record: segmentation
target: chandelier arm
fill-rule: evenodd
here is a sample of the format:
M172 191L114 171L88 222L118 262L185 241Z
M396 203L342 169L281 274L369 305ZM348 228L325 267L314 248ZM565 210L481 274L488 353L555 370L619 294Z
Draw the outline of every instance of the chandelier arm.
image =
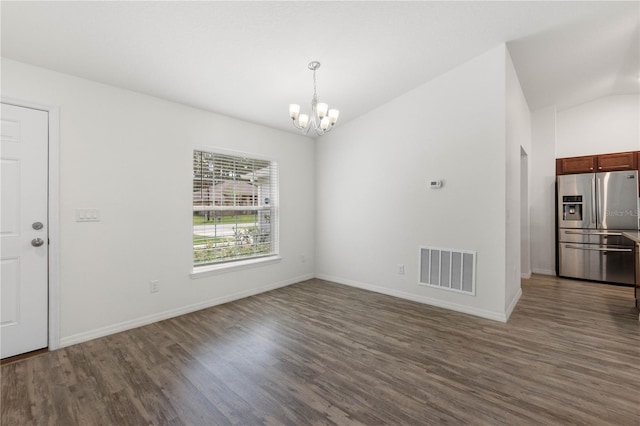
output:
M314 128L316 128L319 126L317 110L317 96L315 93L315 88L314 90L314 97L312 98L311 107L311 120Z
M295 128L299 130L304 134L306 134L309 132L310 126L308 126L305 128L304 128L297 123L295 119L291 121L292 122Z
M331 131L334 127L333 123L331 126L324 130L321 128L316 129L316 133L320 136L325 134Z

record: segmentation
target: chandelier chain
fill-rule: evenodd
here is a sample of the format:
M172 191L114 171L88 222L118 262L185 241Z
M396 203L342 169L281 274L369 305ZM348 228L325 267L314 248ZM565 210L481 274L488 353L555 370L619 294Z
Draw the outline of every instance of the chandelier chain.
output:
M314 92L314 98L317 98L316 80L316 69L313 70L313 74Z

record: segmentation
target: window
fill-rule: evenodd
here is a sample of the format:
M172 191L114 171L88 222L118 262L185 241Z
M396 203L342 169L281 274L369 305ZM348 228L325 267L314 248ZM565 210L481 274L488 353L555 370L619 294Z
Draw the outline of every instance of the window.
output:
M195 150L193 154L193 260L194 266L199 266L229 262L273 255L277 254L277 164L268 160Z

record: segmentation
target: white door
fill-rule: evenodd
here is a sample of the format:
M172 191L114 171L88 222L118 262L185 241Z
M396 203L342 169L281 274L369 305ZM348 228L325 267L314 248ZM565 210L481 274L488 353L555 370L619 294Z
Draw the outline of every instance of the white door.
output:
M48 343L48 210L48 112L3 104L1 108L0 169L1 188L0 227L1 248L0 253L0 351L3 358L47 347Z

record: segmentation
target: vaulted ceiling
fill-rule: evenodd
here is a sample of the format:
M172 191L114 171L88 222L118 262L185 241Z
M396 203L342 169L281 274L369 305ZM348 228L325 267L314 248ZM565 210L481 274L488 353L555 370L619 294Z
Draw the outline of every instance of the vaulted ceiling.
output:
M288 117L288 103L298 103L308 110L313 88L308 62L318 60L323 64L318 73L318 92L321 100L341 111L340 122L351 120L418 86L501 43L507 43L531 110L555 104L561 109L612 94L638 93L640 72L639 43L640 2L330 2L127 2L1 2L1 56L281 129L294 131Z

